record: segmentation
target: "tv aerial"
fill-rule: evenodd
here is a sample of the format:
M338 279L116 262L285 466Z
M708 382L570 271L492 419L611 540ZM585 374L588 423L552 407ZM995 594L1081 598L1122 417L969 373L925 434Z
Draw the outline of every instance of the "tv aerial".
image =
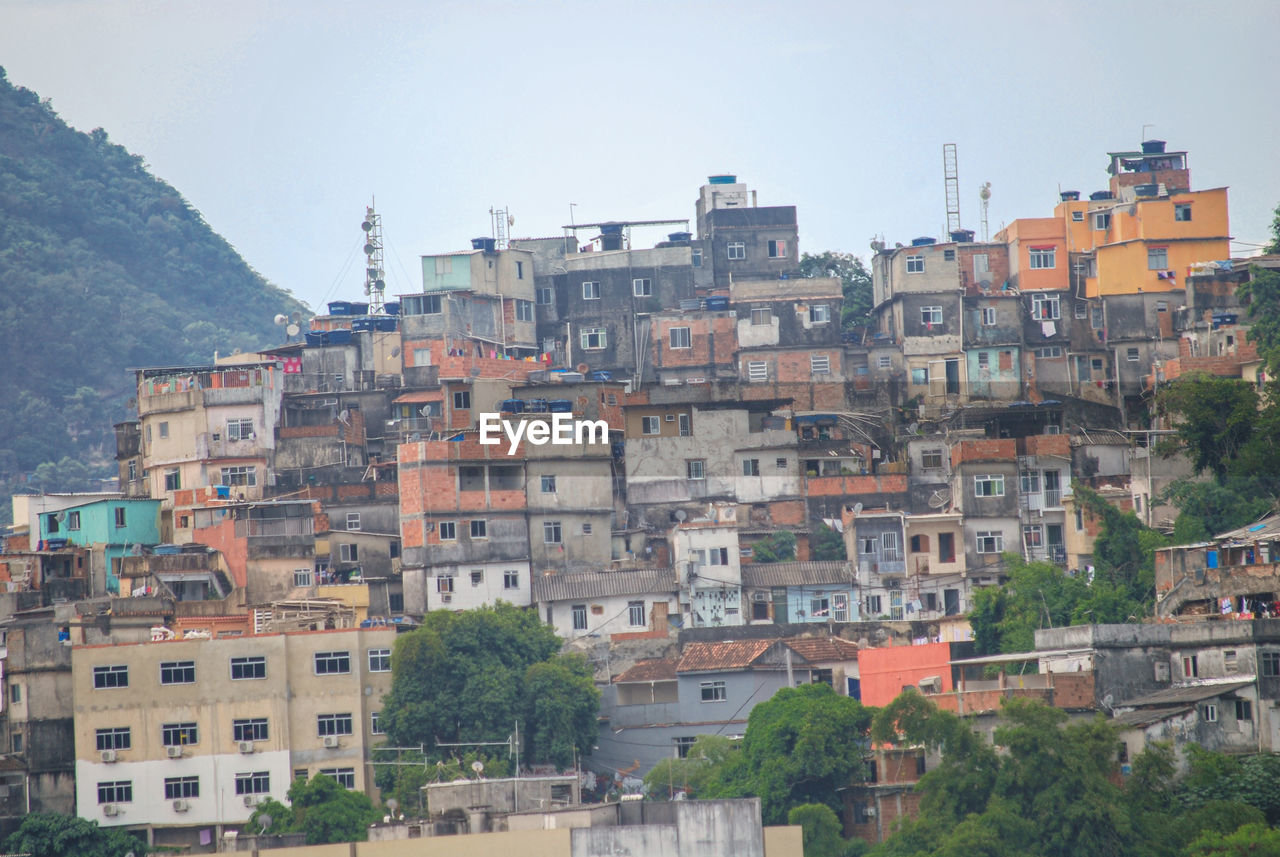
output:
M363 292L369 297L369 314L380 314L384 312L385 275L383 250L384 246L381 217L375 210L373 201L366 208L366 214L361 226L366 236L363 251L366 256L366 279Z

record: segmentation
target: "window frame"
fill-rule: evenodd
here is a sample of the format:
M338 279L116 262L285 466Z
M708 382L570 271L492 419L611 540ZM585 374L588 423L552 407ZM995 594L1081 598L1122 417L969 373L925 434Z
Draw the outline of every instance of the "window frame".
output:
M504 570L503 575L503 587L504 591L520 590L519 570Z
M600 281L582 281L582 298L584 301L591 300L600 300L601 296Z
M608 331L607 327L585 327L579 329L580 341L580 349L586 351L596 351L608 349Z
M686 479L690 481L705 481L706 477L706 459L686 459Z
M924 326L943 325L943 309L941 305L920 306L920 324Z
M1168 246L1147 247L1147 266L1148 270L1159 271L1169 270Z
M237 718L232 720L232 728L233 740L237 742L264 742L269 740L270 733L269 718L265 717L254 717L252 718Z
M639 297L641 298L653 296L653 287L652 278L632 278L632 291L633 297Z
M997 555L1004 552L1003 541L1003 531L975 531L975 552L980 555Z
M171 661L161 662L159 667L160 683L163 686L190 684L196 684L196 665L194 660Z
M642 627L646 626L645 615L645 603L642 599L637 601L629 601L627 606L628 614L628 623L629 627Z
M351 655L350 650L334 650L322 652L318 651L313 654L313 674L318 676L323 675L346 675L351 673Z
M1028 247L1028 266L1030 270L1051 270L1056 268L1056 247L1041 248L1033 247Z
M235 773L234 787L236 796L270 794L270 771L265 771Z
M128 665L105 665L93 667L94 689L108 689L129 688Z
M198 723L190 721L183 722L163 723L161 730L161 741L163 747L180 747L191 746L199 743L199 728Z
M668 329L668 345L669 349L676 350L690 349L692 341L691 332L691 328L687 326L680 327L672 327ZM677 339L681 341L677 345ZM676 337L679 332L680 336Z
M367 651L368 671L371 673L392 672L392 648L374 648Z
M712 703L727 702L727 688L725 680L710 680L700 682L700 703Z
M996 497L1005 497L1005 474L974 474L974 494L975 498ZM980 490L980 486L987 486L991 486L991 491Z
M255 680L267 678L266 657L261 655L233 657L229 659L230 680Z
M662 421L660 415L643 415L641 418L641 434L644 436L653 436L660 435ZM653 426L653 430L649 429Z
M97 781L97 801L99 806L109 804L133 803L133 784L132 780L118 780L114 781Z
M571 626L574 631L583 631L588 630L588 616L586 604L575 604L571 606Z
M439 541L457 541L456 521L437 521L437 537ZM446 535L446 528L448 532Z
M742 261L746 259L746 247L745 242L728 242L726 246L727 261Z
M487 531L487 519L471 519L469 522L469 537L474 540L488 538Z
M921 273L925 273L925 258L923 254L910 254L905 257L905 272L909 274Z
M997 319L998 315L996 307L981 307L981 325L989 327L994 326L998 323Z
M788 243L786 239L767 239L767 255L769 259L784 259L788 258Z
M163 782L164 800L193 799L199 797L199 776L166 777Z
M810 375L824 375L831 374L831 363L829 354L810 354Z
M562 522L558 520L553 521L549 520L543 520L543 534L544 544L549 545L558 545L563 544L563 529Z
M351 712L316 714L317 728L317 737L346 737L354 735L354 718Z
M95 729L95 740L96 750L100 752L105 751L131 750L131 727L108 727Z

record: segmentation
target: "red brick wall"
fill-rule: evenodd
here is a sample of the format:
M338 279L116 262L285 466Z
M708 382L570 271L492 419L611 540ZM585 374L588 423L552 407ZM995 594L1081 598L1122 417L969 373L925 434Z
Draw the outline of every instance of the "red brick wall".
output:
M957 467L964 462L995 461L1014 461L1017 456L1016 443L1015 439L984 439L960 441L952 447L952 466Z
M860 475L817 477L807 477L806 482L808 496L864 495L885 494L905 494L908 490L908 476L904 474L884 474L882 475Z
M1071 453L1070 436L1063 434L1056 435L1033 435L1017 440L1020 454L1028 455L1053 456L1062 456L1069 457Z

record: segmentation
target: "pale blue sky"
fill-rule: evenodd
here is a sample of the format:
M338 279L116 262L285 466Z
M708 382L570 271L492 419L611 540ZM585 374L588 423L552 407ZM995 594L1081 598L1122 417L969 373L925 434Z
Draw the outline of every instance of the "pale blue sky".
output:
M1011 219L1049 215L1060 188L1087 192L1105 187L1106 151L1136 148L1143 131L1189 153L1194 188L1229 185L1236 254L1263 240L1280 194L1280 113L1275 106L1280 1L1151 2L775 3L262 2L258 0L0 0L0 60L12 82L38 91L72 125L84 131L101 126L180 191L265 276L318 308L325 299L358 298L364 274L352 260L365 204L375 194L389 240L389 292L416 290L419 254L454 249L489 231L489 207L510 206L517 236L559 235L573 202L577 220L692 218L697 188L710 173L733 172L759 192L759 203L798 205L802 251L843 250L866 256L873 234L892 242L941 233L945 219L941 148L958 143L963 225L979 229L978 185L991 181L990 231Z

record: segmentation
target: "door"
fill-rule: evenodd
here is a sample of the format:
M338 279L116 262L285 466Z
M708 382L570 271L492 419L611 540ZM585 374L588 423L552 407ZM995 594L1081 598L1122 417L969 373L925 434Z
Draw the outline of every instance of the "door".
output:
M945 589L943 592L944 613L949 616L960 614L960 594L958 589Z
M946 395L959 395L960 391L960 379L959 358L950 358L945 361Z

